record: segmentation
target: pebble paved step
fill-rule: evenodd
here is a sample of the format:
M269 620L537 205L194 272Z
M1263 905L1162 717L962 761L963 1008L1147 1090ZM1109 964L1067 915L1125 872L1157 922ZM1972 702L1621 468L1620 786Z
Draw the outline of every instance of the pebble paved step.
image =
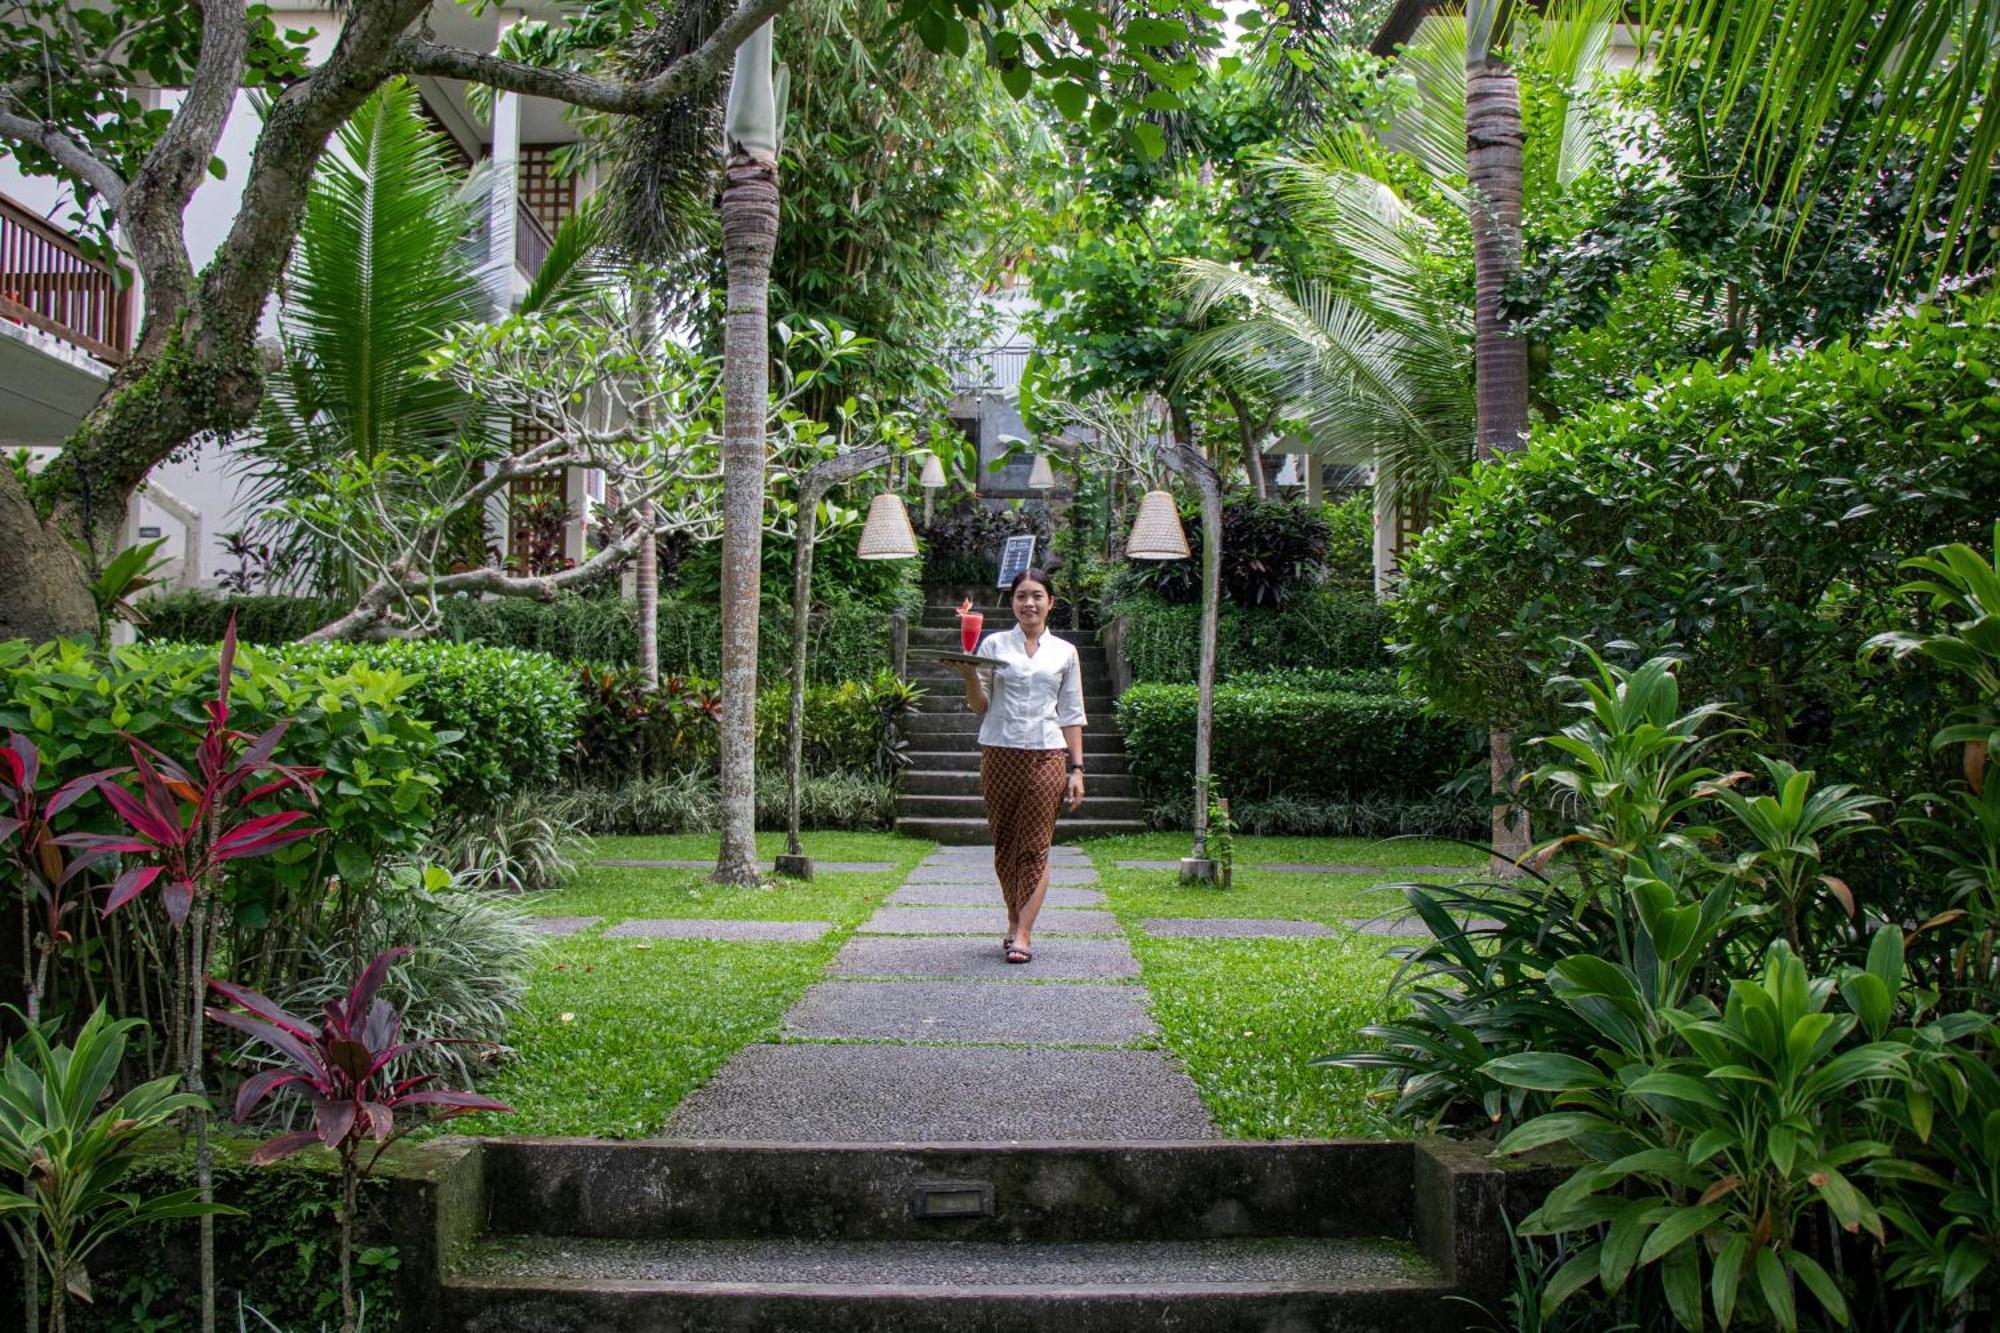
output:
M1156 1031L1147 1013L1144 994L1136 987L1080 984L1019 985L975 982L906 982L890 987L877 982L829 980L814 985L784 1019L784 1031L790 1036L915 1041L1123 1046Z
M909 818L941 817L974 818L984 821L985 809L983 799L976 794L943 796L905 794L898 803L899 815ZM1146 812L1145 804L1132 797L1106 797L1092 792L1082 807L1074 813L1064 810L1059 817L1058 826L1079 820L1119 820L1142 821Z
M981 792L976 768L962 770L909 771L904 776L904 791L911 796L978 796ZM1093 772L1086 762L1086 779L1089 798L1093 803L1100 798L1134 797L1138 794L1135 780L1125 773Z
M988 843L989 834L985 818L899 817L894 828L899 835L926 839L948 845L972 845ZM1096 818L1081 813L1058 821L1055 836L1058 842L1104 837L1142 834L1152 830L1146 821Z
M980 755L976 746L968 746L946 750L913 748L910 754L912 766L904 771L906 777L919 772L957 772L978 775ZM1094 753L1087 749L1085 757L1086 775L1126 775L1129 771L1124 752L1108 752L1100 748ZM914 738L918 741L943 738Z

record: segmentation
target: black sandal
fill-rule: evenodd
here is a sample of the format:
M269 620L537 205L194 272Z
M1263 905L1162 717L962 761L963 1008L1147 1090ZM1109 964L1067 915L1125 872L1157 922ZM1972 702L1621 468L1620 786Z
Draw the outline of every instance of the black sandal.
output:
M1031 962L1033 956L1030 950L1015 945L1010 941L1005 951L1004 960L1007 964L1025 964Z

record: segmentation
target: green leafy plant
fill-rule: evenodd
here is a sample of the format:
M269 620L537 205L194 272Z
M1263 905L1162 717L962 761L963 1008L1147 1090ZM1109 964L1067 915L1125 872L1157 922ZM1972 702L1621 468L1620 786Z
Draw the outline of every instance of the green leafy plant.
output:
M1798 770L1785 761L1759 756L1772 782L1774 793L1753 795L1731 788L1717 788L1712 795L1753 839L1755 845L1736 858L1731 869L1742 880L1775 897L1785 937L1810 967L1815 957L1815 946L1800 924L1820 887L1852 918L1858 910L1852 891L1842 878L1822 870L1824 850L1854 832L1877 828L1869 811L1888 803L1882 798L1860 794L1850 784L1814 787L1814 772Z
M1553 1052L1523 1052L1493 1060L1487 1071L1503 1083L1553 1093L1557 1109L1521 1125L1500 1142L1499 1151L1512 1154L1560 1141L1580 1147L1590 1159L1521 1224L1524 1234L1565 1234L1608 1225L1601 1240L1579 1251L1549 1285L1545 1309L1593 1281L1612 1295L1652 1264L1679 1326L1698 1330L1709 1313L1726 1328L1742 1310L1759 1310L1788 1332L1799 1327L1798 1288L1839 1324L1850 1317L1840 1286L1811 1251L1812 1219L1824 1212L1844 1230L1884 1238L1883 1218L1854 1172L1891 1153L1890 1144L1858 1137L1850 1108L1857 1099L1901 1082L1908 1073L1908 1047L1890 1040L1847 1040L1866 1019L1882 1028L1902 984L1901 934L1890 927L1877 934L1863 985L1841 989L1833 977L1813 978L1785 941L1772 943L1758 977L1732 982L1720 1011L1699 995L1681 1004L1654 1005L1629 970L1586 956L1558 962L1551 983L1557 995L1595 1028L1599 1041L1590 1058ZM1838 989L1848 1012L1828 1010Z
M160 538L149 542L124 548L103 565L91 585L91 595L97 611L100 639L108 636L109 625L114 621L144 624L145 614L131 600L158 581L151 576L168 561L157 554L167 538Z
M23 1253L37 1259L49 1280L49 1330L60 1333L67 1327L67 1297L93 1298L87 1263L98 1246L123 1232L164 1222L235 1211L199 1200L196 1189L175 1190L146 1198L118 1187L139 1156L143 1136L202 1100L191 1093L175 1093L173 1075L143 1083L105 1103L117 1079L131 1029L144 1026L138 1019L112 1020L99 1005L68 1045L53 1045L34 1023L10 1046L0 1076L0 1172L26 1182L25 1194L0 1185L0 1218Z

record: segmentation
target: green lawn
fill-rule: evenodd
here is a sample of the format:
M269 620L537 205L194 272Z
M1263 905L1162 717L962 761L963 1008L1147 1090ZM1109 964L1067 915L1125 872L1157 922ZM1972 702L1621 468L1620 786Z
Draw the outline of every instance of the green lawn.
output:
M1233 860L1238 869L1259 862L1280 862L1379 865L1461 865L1474 870L1486 860L1483 851L1457 842L1424 838L1379 839L1239 836L1235 837ZM1085 845L1094 858L1105 864L1121 860L1178 860L1191 852L1191 834L1183 832L1143 834L1091 840Z
M1390 1132L1368 1098L1373 1075L1310 1065L1314 1058L1362 1043L1357 1030L1380 1017L1396 961L1385 954L1394 942L1346 930L1346 920L1397 912L1405 904L1384 875L1320 875L1251 869L1260 860L1334 864L1459 864L1477 870L1478 852L1444 842L1238 837L1231 889L1179 885L1176 872L1119 869L1119 860L1171 859L1187 853L1186 834L1095 840L1084 845L1101 875L1109 906L1130 934L1164 1044L1182 1060L1224 1135L1246 1138L1307 1138ZM1176 917L1254 917L1325 921L1343 932L1335 938L1224 939L1149 937L1145 919Z
M706 870L586 867L563 889L524 900L533 915L601 916L604 922L579 935L553 939L535 968L526 1000L508 1038L518 1057L480 1087L516 1108L514 1115L472 1117L455 1127L466 1133L639 1137L657 1133L671 1109L745 1045L774 1035L783 1013L819 976L843 941L931 848L931 844L886 835L818 834L807 837L808 852L819 860L880 860L900 867L887 874L826 874L807 884L778 880L773 887L744 890L708 885ZM605 938L601 932L616 921L643 917L830 921L837 929L820 941L804 943ZM714 858L714 836L684 837L599 839L595 857L666 859ZM759 846L767 854L783 848L781 835Z

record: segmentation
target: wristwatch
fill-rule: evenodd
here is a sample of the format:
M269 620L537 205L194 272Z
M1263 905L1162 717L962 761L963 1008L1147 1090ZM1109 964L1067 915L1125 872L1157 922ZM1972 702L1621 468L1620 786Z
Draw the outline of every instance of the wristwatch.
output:
M1083 763L1072 761L1067 768L1070 773L1080 773L1084 771L1085 767Z

